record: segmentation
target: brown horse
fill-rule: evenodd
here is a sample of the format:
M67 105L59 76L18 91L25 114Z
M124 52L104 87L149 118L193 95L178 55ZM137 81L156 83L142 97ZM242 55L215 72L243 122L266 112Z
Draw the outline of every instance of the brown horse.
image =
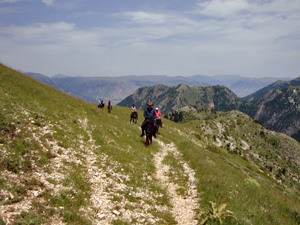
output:
M152 137L155 131L155 121L153 120L148 120L147 119L145 128L146 134L146 145L147 147L150 143L151 146L152 142Z
M160 126L161 128L162 126L162 120L160 118L156 118L155 121L156 129L157 134Z
M133 121L136 125L138 118L138 113L136 112L132 112L130 118L130 123Z

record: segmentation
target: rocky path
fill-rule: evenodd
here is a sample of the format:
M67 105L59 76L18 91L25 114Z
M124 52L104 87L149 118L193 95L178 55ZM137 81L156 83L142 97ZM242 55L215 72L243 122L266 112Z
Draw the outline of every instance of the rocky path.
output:
M157 224L160 219L149 213L152 211L164 212L168 211L167 207L159 206L155 204L155 199L159 198L156 193L154 193L144 188L139 188L135 189L125 184L124 181L129 181L130 177L124 173L116 172L118 167L122 169L122 165L118 165L118 163L110 160L106 154L100 153L96 149L95 142L91 134L87 119L80 121L82 126L89 136L89 140L85 144L82 140L82 146L86 151L85 165L87 170L87 177L91 185L91 195L90 199L91 205L86 209L91 215L96 213L93 219L93 224L102 225L113 224L113 221L118 220L134 224ZM131 202L124 195L124 193L128 193L128 195L135 199L141 199L141 201ZM113 201L114 196L121 201ZM150 206L148 202L153 202ZM98 153L95 155L95 149Z
M166 188L172 205L173 206L172 213L176 221L180 224L189 225L198 224L195 211L198 207L197 189L196 186L195 172L189 167L187 163L183 161L181 153L177 149L174 143L166 144L162 141L158 141L161 147L159 152L154 155L154 162L156 169L156 173L155 178L161 183L164 188ZM185 193L180 195L177 190L182 187L169 178L168 174L170 173L170 166L164 163L164 158L171 153L178 161L182 165L184 176L188 177L188 182L184 185Z
M81 207L80 212L89 219L96 225L112 224L117 221L127 222L129 224L173 224L173 217L179 225L192 225L197 224L195 212L198 206L195 173L183 159L181 154L173 143L167 144L156 139L160 146L160 151L155 154L153 158L153 163L156 169L154 174L146 174L142 179L153 182L155 177L155 185L161 185L161 189L165 190L172 206L160 203L161 198L165 198L165 191L157 191L151 187L146 185L139 187L129 185L131 177L123 170L122 165L117 162L101 151L102 146L96 145L91 132L93 127L89 125L87 118L79 118L78 123L81 129L85 131L88 137L79 134L73 142L77 144L71 148L67 148L61 147L55 139L46 139L43 143L41 138L45 135L51 136L55 132L54 125L49 124L43 127L30 125L28 128L32 135L33 139L41 145L45 151L51 151L55 157L51 158L49 165L49 172L42 170L33 172L32 176L39 180L43 185L27 191L26 196L18 202L0 206L0 218L7 224L13 224L16 217L24 211L27 212L34 208L32 204L33 200L44 205L43 193L46 191L53 196L59 196L62 190L72 189L72 182L67 186L61 185L66 178L68 169L64 162L72 163L82 169L82 175L90 186L90 205ZM185 183L181 184L176 181L176 176L170 176L171 171L171 167L165 162L165 158L171 154L176 164L180 165L180 177L184 177ZM56 215L49 219L49 224L65 224L62 218ZM11 193L0 190L0 196L9 200L15 198ZM1 174L13 181L18 179L13 173L5 172ZM46 206L55 210L63 210L63 206ZM55 184L49 182L49 180L55 181ZM180 194L177 189L181 190ZM172 220L168 220L171 216Z
M154 155L154 159L153 159L156 170L155 177L162 186L162 187L166 189L172 205L171 213L179 225L194 225L198 224L195 211L198 207L198 203L195 173L183 159L181 154L173 143L169 144L165 144L164 142L157 140L160 146L160 151ZM104 171L99 170L93 163L100 159L92 153L94 152L90 150L86 161L89 162L87 166L92 188L91 202L94 209L101 209L97 215L95 223L98 224L109 224L119 212L115 211L112 215L114 205L111 201L109 194L105 190L105 184L103 184L103 180L107 180ZM187 178L187 182L182 186L175 183L173 179L168 176L170 172L170 166L164 163L164 158L170 154L171 154L181 166L183 175L182 176ZM87 120L83 120L82 124L89 136L89 140L87 146L94 147L94 141L87 127ZM110 179L110 184L116 187L120 190L127 187L117 187L121 185ZM178 188L184 188L184 194L178 194ZM125 211L123 211L123 219L131 221L125 215ZM130 216L131 218L133 216L131 211ZM106 161L102 159L102 164ZM141 217L136 215L135 218ZM143 222L142 220L138 220L139 222ZM114 175L120 175L119 173ZM124 180L124 177L120 178ZM124 198L123 201L127 201ZM102 156L101 158L106 158Z

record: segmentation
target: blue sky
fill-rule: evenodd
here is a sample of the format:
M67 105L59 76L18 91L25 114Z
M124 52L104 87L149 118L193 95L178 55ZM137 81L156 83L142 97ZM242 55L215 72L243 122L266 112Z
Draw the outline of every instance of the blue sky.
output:
M295 77L300 76L300 0L156 0L0 0L0 62L18 70L41 73L50 76L61 73L72 76L111 76L134 75L167 75L172 76L179 75L186 76L198 74L208 75L232 74L253 77Z

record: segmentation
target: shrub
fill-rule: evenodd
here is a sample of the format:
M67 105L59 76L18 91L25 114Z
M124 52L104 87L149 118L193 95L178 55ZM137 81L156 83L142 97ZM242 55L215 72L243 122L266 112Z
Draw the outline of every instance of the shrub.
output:
M251 189L256 189L260 188L261 185L254 179L252 178L246 178L245 181L246 188L247 187Z
M198 216L200 220L200 222L199 224L203 225L208 223L209 222L215 222L221 224L223 224L223 221L230 220L236 220L234 213L228 210L225 210L227 204L222 204L218 207L216 207L216 203L214 203L210 201L210 210L207 212L200 212Z

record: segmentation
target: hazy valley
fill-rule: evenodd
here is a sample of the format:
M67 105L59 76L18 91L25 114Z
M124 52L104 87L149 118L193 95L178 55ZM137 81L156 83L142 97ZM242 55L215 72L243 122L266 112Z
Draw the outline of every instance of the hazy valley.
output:
M219 85L225 86L235 93L238 97L244 97L253 93L276 81L280 78L269 77L263 78L249 78L236 75L225 75L213 76L197 75L184 77L179 75L175 77L162 75L136 76L106 77L74 77L62 75L52 76L54 77L48 77L42 74L34 73L26 73L26 74L43 83L45 83L55 88L71 95L82 99L88 102L97 103L100 98L107 102L111 100L113 104L116 104L123 100L126 96L133 94L138 88L154 86L160 84L168 86L175 86L180 84L184 84L196 86ZM282 78L285 80L291 80L288 78Z

